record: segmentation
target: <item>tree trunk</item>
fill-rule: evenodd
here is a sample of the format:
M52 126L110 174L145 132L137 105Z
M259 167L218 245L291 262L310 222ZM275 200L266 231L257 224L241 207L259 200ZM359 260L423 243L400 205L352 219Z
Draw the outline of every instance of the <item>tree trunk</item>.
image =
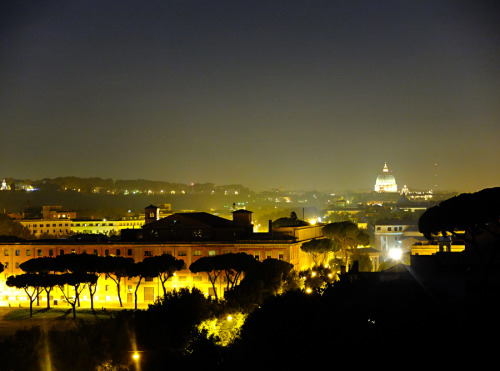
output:
M121 296L120 287L120 279L118 279L117 282L117 289L118 297L120 305L120 307L123 307Z
M92 289L92 286L94 285L89 285L89 291L91 302L91 309L93 313L94 311L94 300L95 290Z
M141 275L139 279L139 280L136 286L134 294L135 298L134 297L135 301L135 310L137 310L137 300L138 302L137 294L139 287L143 277Z
M51 289L47 289L47 288L45 289L47 296L47 309L50 309L50 293Z
M209 279L212 284L216 301L218 300L218 297L216 287L216 283L218 275L217 276L215 275L213 276L209 274Z

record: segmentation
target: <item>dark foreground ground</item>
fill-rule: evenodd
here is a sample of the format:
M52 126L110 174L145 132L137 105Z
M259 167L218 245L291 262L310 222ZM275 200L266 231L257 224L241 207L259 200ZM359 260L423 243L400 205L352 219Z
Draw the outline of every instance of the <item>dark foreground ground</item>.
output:
M106 319L114 312L119 309L113 308L104 310L100 309L93 313L89 308L79 308L76 315L77 321L73 320L72 312L70 307L57 307L48 309L43 307L34 307L32 317L30 317L29 308L21 307L16 307L0 306L0 341L15 333L18 330L27 329L36 326L46 329L54 328L63 330L72 328L78 323L82 321L89 322L94 322L101 319Z

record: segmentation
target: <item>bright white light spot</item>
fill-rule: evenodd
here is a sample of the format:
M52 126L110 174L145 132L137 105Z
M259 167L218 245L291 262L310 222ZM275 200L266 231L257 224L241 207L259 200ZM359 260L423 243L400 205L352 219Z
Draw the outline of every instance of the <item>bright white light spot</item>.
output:
M402 256L402 250L399 248L394 248L390 250L389 253L390 258L394 260L400 260Z

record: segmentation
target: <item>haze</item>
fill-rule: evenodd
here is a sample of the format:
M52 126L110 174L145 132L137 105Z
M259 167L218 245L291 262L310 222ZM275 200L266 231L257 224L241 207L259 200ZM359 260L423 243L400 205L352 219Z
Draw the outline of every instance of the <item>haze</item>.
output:
M386 161L402 187L429 189L437 183L439 189L473 191L500 184L500 94L499 9L496 1L87 1L4 1L0 7L0 123L0 177L36 179L69 175L79 176L225 184L240 183L257 190L282 187L288 189L371 189Z

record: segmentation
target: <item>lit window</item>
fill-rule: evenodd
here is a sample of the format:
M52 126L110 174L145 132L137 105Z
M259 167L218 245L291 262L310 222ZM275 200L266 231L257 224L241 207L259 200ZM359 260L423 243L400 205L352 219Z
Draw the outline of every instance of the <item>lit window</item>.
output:
M214 250L210 250L209 252L208 250L208 255L211 256L215 256L216 255L216 251Z

